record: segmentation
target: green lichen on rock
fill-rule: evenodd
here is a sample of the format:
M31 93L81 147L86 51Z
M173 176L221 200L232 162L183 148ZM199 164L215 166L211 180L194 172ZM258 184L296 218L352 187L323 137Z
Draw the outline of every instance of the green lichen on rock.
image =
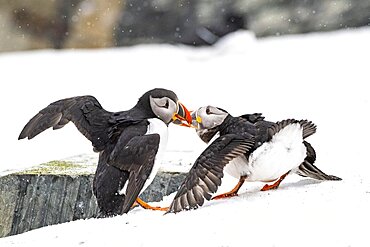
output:
M91 165L87 165L79 164L67 161L54 160L46 163L41 164L35 167L33 167L17 173L17 174L22 175L22 174L35 175L68 175L72 176L77 175L87 175L93 173L94 173L94 169Z

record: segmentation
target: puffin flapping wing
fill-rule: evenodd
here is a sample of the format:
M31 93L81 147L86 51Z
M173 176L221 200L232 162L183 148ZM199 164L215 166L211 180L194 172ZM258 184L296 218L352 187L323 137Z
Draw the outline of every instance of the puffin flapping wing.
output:
M51 127L55 130L64 127L68 122L72 121L80 132L88 139L92 142L93 146L98 150L104 147L108 139L108 135L107 130L109 125L108 121L112 113L105 110L102 107L95 97L91 96L79 96L60 100L52 103L43 109L32 118L25 126L20 134L18 139L26 138L31 139L45 130Z
M178 191L167 212L176 213L185 210L195 209L196 208L203 205L204 199L209 200L211 199L211 194L216 192L218 188L221 184L221 180L223 176L223 170L226 164L235 158L248 152L254 146L254 140L251 138L245 139L233 134L227 134L218 138L205 149L202 154L198 157Z

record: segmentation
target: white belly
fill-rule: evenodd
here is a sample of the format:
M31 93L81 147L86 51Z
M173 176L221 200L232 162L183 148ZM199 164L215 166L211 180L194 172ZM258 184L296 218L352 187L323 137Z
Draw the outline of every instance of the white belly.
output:
M299 166L306 156L306 148L303 143L302 132L302 127L298 124L292 124L287 126L276 134L273 137L270 141L265 143L255 150L250 156L248 161L244 156L238 157L229 163L224 169L233 177L240 178L240 176L247 176L247 181L273 181L289 171Z
M168 128L166 124L162 121L161 120L156 118L148 119L150 123L148 126L147 130L146 135L153 134L158 134L160 135L160 139L159 146L152 171L150 175L146 181L142 190L143 191L149 186L155 177L161 165L161 161L162 157L167 145L168 137Z

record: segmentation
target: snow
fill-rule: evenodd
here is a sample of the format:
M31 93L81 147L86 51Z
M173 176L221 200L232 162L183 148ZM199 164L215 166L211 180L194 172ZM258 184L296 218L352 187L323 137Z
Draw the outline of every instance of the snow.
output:
M370 186L368 153L370 133L367 129L370 125L369 80L370 28L336 32L282 37L257 40L249 32L243 31L230 34L213 47L196 49L182 46L158 45L142 45L133 47L98 50L36 51L0 54L1 85L0 100L2 118L0 123L1 151L0 175L47 161L84 154L97 157L91 150L91 144L70 124L58 131L46 131L30 141L17 141L19 133L30 118L48 104L61 98L89 94L94 95L107 110L114 111L124 110L132 107L144 92L155 87L171 88L189 110L209 104L222 107L234 115L257 112L262 112L271 122L288 118L309 119L319 127L317 133L308 139L317 151L317 166L327 173L341 177L344 181L321 182L292 175L287 177L277 191L261 192L262 183L248 183L242 187L240 197L209 202L197 210L165 215L161 212L146 211L138 207L126 215L107 219L82 220L43 228L18 235L0 239L0 246L224 246L367 246L369 242L367 224L370 219ZM205 147L193 130L172 125L169 130L168 151L164 157L164 163L173 166L180 162L186 170ZM236 184L236 180L226 176L219 192L227 191ZM157 204L165 206L171 202L171 196Z

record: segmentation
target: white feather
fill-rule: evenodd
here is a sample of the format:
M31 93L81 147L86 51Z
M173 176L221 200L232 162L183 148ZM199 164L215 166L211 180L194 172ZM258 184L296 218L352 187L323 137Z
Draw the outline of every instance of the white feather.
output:
M287 126L274 135L270 141L263 144L252 153L248 160L243 156L238 157L232 161L225 167L225 171L237 178L241 176L247 175L247 181L274 181L287 172L299 166L306 156L306 148L303 143L302 128L298 123L294 123Z

